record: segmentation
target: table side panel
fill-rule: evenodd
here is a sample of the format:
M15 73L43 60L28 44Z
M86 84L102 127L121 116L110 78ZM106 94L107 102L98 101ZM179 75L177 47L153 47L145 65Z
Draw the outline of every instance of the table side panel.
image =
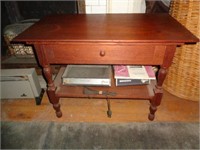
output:
M157 46L153 45L137 46L139 45L133 46L109 45L95 44L82 44L78 45L74 44L63 44L61 45L46 45L44 46L45 54L47 59L50 64L141 64L146 65L144 64L153 65L161 65L163 62L163 60L165 53L166 46Z

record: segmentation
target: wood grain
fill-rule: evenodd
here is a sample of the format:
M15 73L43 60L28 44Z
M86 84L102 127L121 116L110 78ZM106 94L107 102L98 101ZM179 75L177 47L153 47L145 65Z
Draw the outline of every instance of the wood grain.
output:
M47 16L38 22L21 34L12 41L27 42L47 42L60 41L71 42L69 41L84 42L88 41L91 42L104 42L117 43L121 42L144 43L176 43L195 42L200 41L194 36L172 17L168 14L82 14L74 15L67 14L63 15L53 15Z

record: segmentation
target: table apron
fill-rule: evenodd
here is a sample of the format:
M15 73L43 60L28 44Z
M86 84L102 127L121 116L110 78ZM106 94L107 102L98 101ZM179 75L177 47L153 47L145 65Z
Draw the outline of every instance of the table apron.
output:
M67 44L62 45L44 45L43 48L45 57L47 60L49 64L103 64L138 64L159 65L163 63L163 61L165 54L166 46L145 45L145 46L124 46L102 45L85 45Z

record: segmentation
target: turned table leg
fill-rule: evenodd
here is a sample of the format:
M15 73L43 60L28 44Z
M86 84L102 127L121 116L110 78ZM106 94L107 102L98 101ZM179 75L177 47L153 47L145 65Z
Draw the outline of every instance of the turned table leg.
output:
M163 90L162 86L164 81L167 74L167 71L171 64L175 53L176 47L176 45L169 45L167 46L166 47L165 54L164 58L163 63L160 68L158 74L157 83L154 89L154 95L155 95L151 101L150 99L150 112L148 117L150 121L154 120L155 116L155 112L157 111L157 107L160 105L162 98L163 94Z
M43 71L48 83L47 92L49 99L50 103L52 104L54 109L56 113L56 116L60 118L61 116L62 118L62 113L60 109L59 98L55 96L55 92L56 88L52 79L52 75L51 68L50 66L45 66L43 69Z
M154 98L150 101L150 109L149 107L150 111L149 116L148 115L149 120L152 120L150 121L154 120L155 116L155 112L157 111L157 107L160 105L163 94L162 84L163 84L165 78L167 73L167 69L166 68L162 68L162 66L158 73L158 80L157 84L154 89L154 94L155 94Z

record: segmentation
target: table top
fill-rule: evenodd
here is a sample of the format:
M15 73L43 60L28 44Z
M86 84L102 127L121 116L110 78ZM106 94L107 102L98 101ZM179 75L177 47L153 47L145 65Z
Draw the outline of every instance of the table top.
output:
M196 37L188 30L178 22L174 18L167 14L64 14L62 15L53 15L47 16L43 18L32 26L16 37L13 41L22 42L73 42L114 42L118 43L122 42L141 43L178 43L197 42L200 40Z

